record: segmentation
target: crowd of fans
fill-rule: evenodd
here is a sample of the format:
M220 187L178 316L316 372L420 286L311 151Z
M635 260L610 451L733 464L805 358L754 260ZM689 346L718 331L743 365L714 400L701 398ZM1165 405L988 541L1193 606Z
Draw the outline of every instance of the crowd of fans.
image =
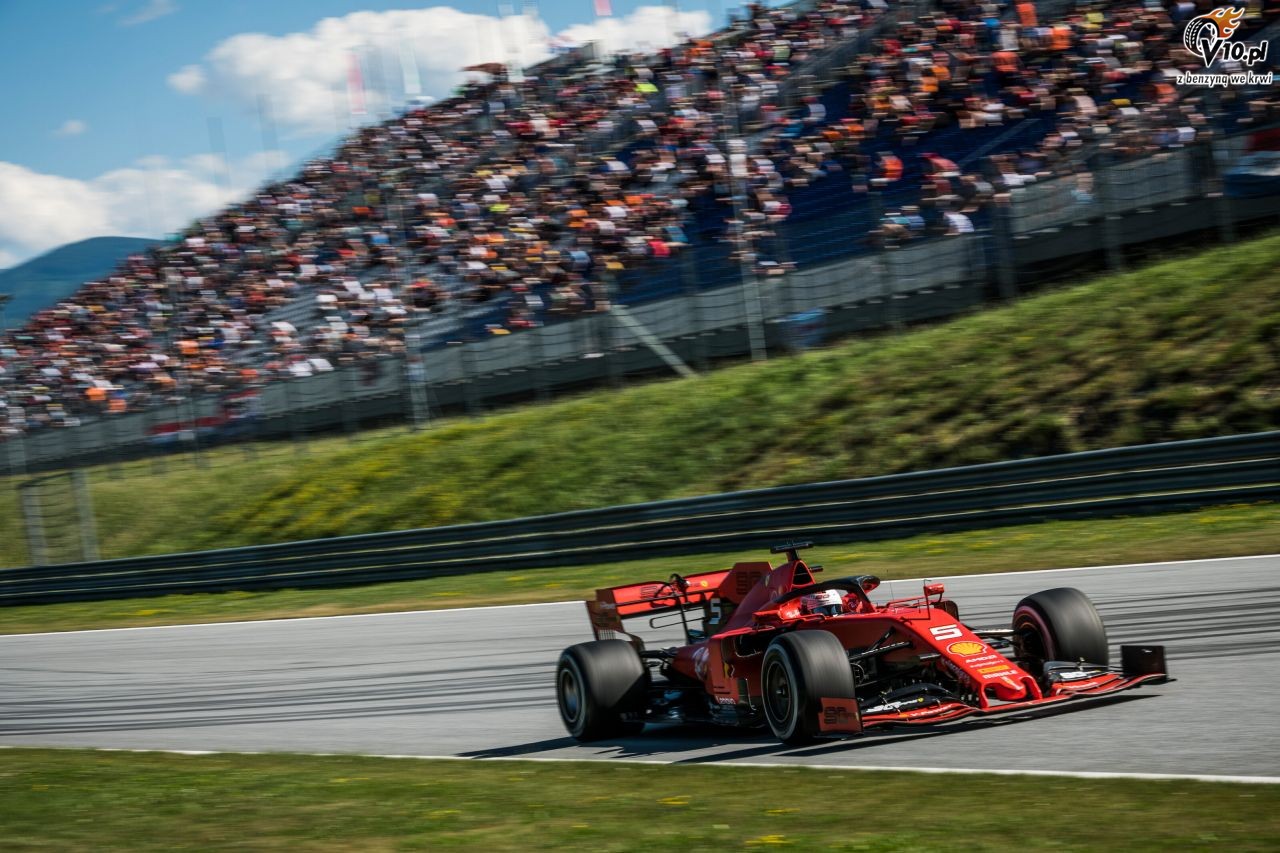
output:
M1190 146L1222 132L1211 123L1240 92L1179 90L1174 82L1179 71L1195 71L1201 60L1181 48L1180 29L1190 16L1208 11L1208 4L1096 3L1052 22L1041 22L1033 2L1006 5L975 0L940 2L938 11L902 25L848 65L843 76L852 94L847 117L824 125L809 112L772 123L760 146L765 158L752 159L752 180L760 196L755 208L763 213L787 187L803 186L840 172L850 173L855 194L881 189L885 202L908 196L912 203L885 211L871 242L892 245L913 238L972 232L974 216L1008 200L1010 191L1038 181L1072 175L1082 204L1094 201L1092 164L1103 164ZM1011 127L1035 117L1051 117L1052 129L1029 147L983 158L968 169L926 149L930 135L951 129ZM1260 125L1280 117L1280 97L1265 93L1246 104L1237 126ZM1256 27L1280 18L1280 3L1253 4L1245 18Z
M628 268L666 262L698 241L696 210L715 210L723 228L714 235L762 273L783 273L791 263L776 230L792 213L791 194L834 174L847 173L855 197L875 192L912 202L887 211L870 238L879 244L974 230L974 218L1026 183L1075 174L1082 200L1092 193L1087 163L1095 156L1131 157L1188 145L1214 132L1207 117L1223 106L1172 85L1173 75L1199 61L1180 48L1180 26L1206 3L1101 2L1046 22L1033 4L943 0L910 20L897 21L883 0L825 0L804 9L750 7L747 16L725 31L647 56L579 57L553 61L516 81L500 66L485 66L451 99L359 130L329 157L309 162L295 175L262 188L244 202L192 225L177 241L131 257L103 281L93 282L0 340L0 428L10 433L75 424L81 416L136 410L198 394L238 391L278 377L301 376L406 350L408 330L425 318L463 316L473 307L504 306L499 333L608 306L614 280ZM1033 145L964 164L924 149L937 132L1019 124L1041 116L1052 129ZM830 48L857 43L864 49L831 77L850 93L836 121L803 72ZM1261 122L1275 113L1275 97L1250 103L1245 118ZM1254 22L1276 16L1276 2L1249 7ZM281 320L301 300L311 309Z

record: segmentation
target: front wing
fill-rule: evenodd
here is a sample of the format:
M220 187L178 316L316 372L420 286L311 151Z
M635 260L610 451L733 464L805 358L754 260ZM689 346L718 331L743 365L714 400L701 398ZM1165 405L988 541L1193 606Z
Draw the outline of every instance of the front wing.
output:
M1003 703L982 708L960 702L942 702L917 708L900 708L890 712L862 714L856 725L840 720L832 720L831 715L826 715L819 724L822 731L834 733L850 733L878 726L897 725L924 725L951 721L974 715L991 716L1046 707L1078 699L1104 696L1124 691L1145 684L1172 681L1164 672L1127 676L1115 672L1087 680L1055 685L1052 694L1039 699ZM836 701L823 699L823 704Z

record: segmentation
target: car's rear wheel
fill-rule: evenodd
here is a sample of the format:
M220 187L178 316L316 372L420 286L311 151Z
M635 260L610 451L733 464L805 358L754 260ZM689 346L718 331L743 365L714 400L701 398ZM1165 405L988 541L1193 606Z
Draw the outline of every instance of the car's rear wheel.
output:
M761 674L765 715L773 734L784 743L795 745L813 742L820 734L819 721L823 698L854 698L854 681L845 649L835 635L822 631L813 630L787 633L777 637L769 644L762 661Z
M1082 661L1104 665L1109 664L1109 646L1104 624L1092 602L1084 593L1074 588L1055 588L1028 596L1020 602L1014 612L1012 625L1019 665L1039 678L1046 661Z
M579 741L589 741L638 733L643 727L643 721L635 718L643 714L649 679L648 671L635 649L629 643L619 640L603 640L578 644L565 650L559 660L556 676L556 694L562 720L570 734Z

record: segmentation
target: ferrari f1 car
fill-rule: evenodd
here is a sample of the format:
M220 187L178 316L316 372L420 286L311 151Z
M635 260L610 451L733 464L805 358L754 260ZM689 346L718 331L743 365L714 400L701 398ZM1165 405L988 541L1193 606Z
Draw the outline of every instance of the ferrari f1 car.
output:
M875 604L868 595L881 581L869 575L817 581L820 566L808 566L797 554L808 542L774 548L788 559L776 568L767 562L739 562L730 569L600 590L586 608L597 640L571 646L562 653L557 666L556 691L561 718L572 737L584 742L638 733L649 722L695 722L768 729L785 744L803 744L825 736L857 734L876 726L934 724L972 716L1024 711L1168 680L1162 646L1121 646L1121 667L1110 667L1106 630L1090 599L1074 588L1054 588L1025 597L1014 610L1010 628L976 629L966 625L940 583L924 583L922 595ZM679 647L647 649L641 638L624 630L625 621L647 617L651 627L681 625L687 642Z

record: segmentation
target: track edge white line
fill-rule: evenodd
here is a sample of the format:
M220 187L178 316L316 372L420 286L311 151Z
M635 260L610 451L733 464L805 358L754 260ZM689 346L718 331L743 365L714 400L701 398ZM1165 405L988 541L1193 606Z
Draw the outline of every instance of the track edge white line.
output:
M442 761L482 763L509 761L529 763L610 765L615 764L690 767L702 766L800 769L819 771L892 773L897 772L930 775L972 775L1023 776L1096 780L1187 781L1227 784L1280 784L1280 777L1255 776L1097 771L932 767L910 766L801 764L734 761L702 761L686 762L623 758L569 758L514 756L474 757L455 755L372 754L366 753L293 753L285 751L247 751L156 749L140 748L0 745L0 750L35 749L196 756L294 756L336 758L371 758L395 760Z

